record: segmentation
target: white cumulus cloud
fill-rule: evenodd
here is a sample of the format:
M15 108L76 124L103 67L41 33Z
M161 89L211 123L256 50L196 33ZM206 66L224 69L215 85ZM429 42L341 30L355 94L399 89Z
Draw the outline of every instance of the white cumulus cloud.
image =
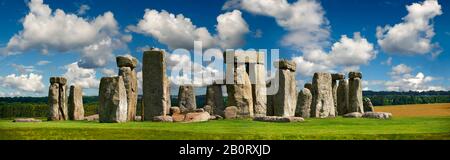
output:
M81 53L81 65L85 67L95 67L104 66L112 55L113 50L124 46L127 41L123 40L122 35L118 32L119 28L112 12L107 12L91 20L83 18L71 13L67 13L60 9L52 10L48 5L43 3L43 0L31 0L28 4L30 11L22 20L23 29L13 36L2 51L7 55L19 54L25 52L35 50L47 55L50 51L61 52L76 51ZM110 49L103 49L108 47Z
M248 25L242 17L240 11L236 10L219 15L217 18L218 23L216 29L218 33L217 35L213 35L208 31L206 27L198 27L194 25L190 18L188 18L181 14L175 15L166 11L161 11L146 9L143 19L140 20L136 26L128 26L128 29L134 32L153 37L161 43L167 45L171 49L176 49L180 48L189 49L194 49L194 41L201 41L203 48L219 47L235 47L244 44L243 35L249 32Z
M299 50L304 55L300 56L296 55L292 59L297 63L297 67L300 74L306 76L312 76L313 72L328 71L334 71L339 70L343 71L352 70L358 70L360 65L367 64L376 57L377 52L375 50L373 44L369 42L356 31L352 39L344 34L339 41L333 44L330 41L330 27L329 22L325 16L325 12L319 1L313 0L298 0L290 4L287 0L228 0L223 7L224 9L239 8L256 15L268 16L274 18L279 26L288 31L281 41L283 45L292 47ZM325 48L329 47L332 44L330 51L326 51Z
M42 82L42 80L43 76L38 74L31 73L27 75L25 74L20 75L12 74L5 77L0 77L0 85L1 87L5 87L11 89L15 91L19 91L28 92L39 93L43 92L45 86Z
M81 88L90 89L95 89L99 87L99 81L96 77L96 73L95 69L93 69L83 68L78 65L78 62L74 62L74 63L66 65L65 67L66 71L63 76L67 78L69 86L70 85L77 85L83 87Z
M378 43L385 52L392 53L413 55L422 54L426 54L434 51L432 50L438 48L438 44L432 42L432 38L433 38L435 34L434 29L432 22L433 18L442 14L441 6L437 0L425 0L424 2L418 3L414 3L406 7L408 12L407 16L403 18L403 22L397 24L393 26L388 25L384 27L377 27L377 33ZM437 52L432 54L438 54Z

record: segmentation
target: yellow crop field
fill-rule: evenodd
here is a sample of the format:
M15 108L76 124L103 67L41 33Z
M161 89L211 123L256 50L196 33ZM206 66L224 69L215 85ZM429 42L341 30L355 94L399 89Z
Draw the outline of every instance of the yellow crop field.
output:
M443 103L441 104L426 104L406 105L386 106L379 107L375 107L375 111L380 112L388 112L392 113L394 117L419 117L440 116L450 116L450 103Z

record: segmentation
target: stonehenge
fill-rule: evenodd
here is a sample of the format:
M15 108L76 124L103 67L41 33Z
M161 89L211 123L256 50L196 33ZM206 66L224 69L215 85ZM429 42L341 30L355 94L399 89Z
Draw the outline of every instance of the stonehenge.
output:
M311 117L322 118L335 117L335 110L333 98L332 87L332 77L330 73L315 73L313 79L313 84L312 82L313 88L313 94L311 95L314 95L313 102L311 106Z
M357 112L364 113L363 103L362 86L362 73L360 72L350 72L348 76L349 78L349 88L348 95L349 103L348 112Z
M136 58L129 56L117 56L116 59L117 66L119 67L119 73L118 75L123 77L124 83L126 89L127 97L127 105L128 103L127 110L128 114L127 119L129 121L134 121L136 116L136 111L138 94L138 90L137 75L135 69L137 66L138 62Z
M279 116L290 117L295 116L295 112L297 104L297 88L295 76L296 66L295 62L284 60L280 60L282 61L275 62L275 66L278 68L276 78L278 80L277 84L274 84L279 86L278 93L274 95L272 101L274 116Z
M66 92L67 92L67 88L66 83L67 85L67 79L63 77L51 77L50 79L50 83L48 97L49 111L48 120L50 121L67 120L69 119L68 114L67 97Z
M185 113L195 111L193 110L197 109L195 92L193 86L181 86L179 87L178 102L178 106L181 110L182 113Z
M229 119L250 118L256 121L273 122L299 122L307 118L332 118L339 115L348 118L373 118L386 119L390 118L392 114L374 112L373 106L369 98L363 98L362 89L362 72L348 72L348 80L342 73L315 73L312 79L312 83L305 83L303 89L297 90L296 72L297 68L296 62L285 60L280 60L274 63L276 70L274 81L266 82L266 73L265 58L262 53L252 52L244 57L234 52L226 52L226 84L213 83L206 86L206 100L203 108L198 108L195 89L194 85L180 85L178 92L178 106L171 106L170 81L166 73L166 54L164 50L152 49L143 53L142 76L143 81L142 112L141 116L136 116L136 112L138 96L138 85L136 69L139 60L131 56L116 56L116 62L119 69L118 75L114 77L103 77L100 82L98 115L84 116L82 88L75 85L71 85L68 100L66 95L67 81L64 77L51 77L50 81L48 102L50 110L48 120L82 120L93 121L97 120L101 123L119 123L136 120L162 122L201 122L225 118ZM279 90L274 94L269 95L268 89L272 84ZM228 95L225 103L223 92L224 84Z
M143 66L142 70L143 74L143 91L144 115L143 119L146 121L150 121L156 116L163 116L167 114L171 106L170 102L169 83L168 77L166 75L166 69L165 52L157 49L153 49L149 51L145 51L143 55Z
M83 99L82 87L76 85L72 85L70 88L68 102L68 107L69 119L72 120L84 120L84 116Z

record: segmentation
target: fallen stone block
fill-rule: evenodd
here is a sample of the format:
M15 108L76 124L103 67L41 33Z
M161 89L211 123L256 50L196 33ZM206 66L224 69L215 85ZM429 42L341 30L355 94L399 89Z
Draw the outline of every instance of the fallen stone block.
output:
M301 122L305 120L301 117L285 117L269 116L264 116L262 117L256 117L253 119L254 121L271 122Z

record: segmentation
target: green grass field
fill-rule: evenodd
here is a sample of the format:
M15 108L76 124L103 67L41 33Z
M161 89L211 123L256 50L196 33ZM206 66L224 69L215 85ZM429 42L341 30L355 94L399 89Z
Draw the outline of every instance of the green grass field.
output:
M107 140L190 140L284 140L317 139L336 139L340 140L353 139L425 139L450 139L450 117L415 117L413 118L394 118L390 120L364 119L346 119L342 118L330 119L308 119L304 122L294 123L277 123L257 122L249 120L227 120L213 121L201 123L166 123L144 122L137 122L117 124L102 124L95 122L79 121L28 123L14 123L9 120L0 120L0 139L5 140L49 140L86 140L94 139Z

